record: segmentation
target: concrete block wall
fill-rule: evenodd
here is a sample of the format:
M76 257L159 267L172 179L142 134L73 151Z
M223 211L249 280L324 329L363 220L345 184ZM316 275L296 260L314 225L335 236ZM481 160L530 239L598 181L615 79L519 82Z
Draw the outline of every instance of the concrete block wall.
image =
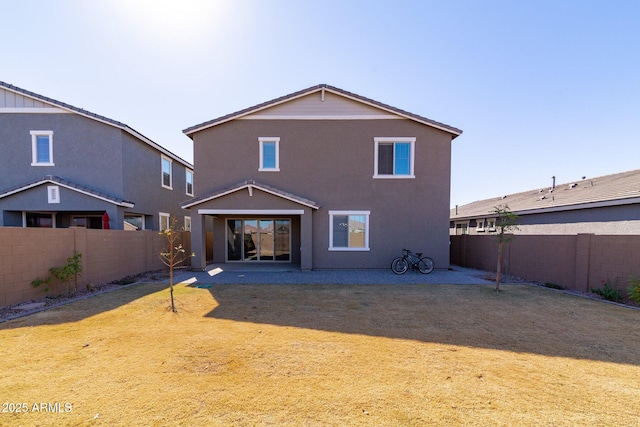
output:
M505 248L503 268L504 273L543 283L553 283L568 289L587 291L602 287L604 280L613 285L618 278L618 288L624 295L628 284L629 275L640 275L640 235L605 235L579 234L577 235L517 235ZM498 257L498 244L495 236L462 235L451 237L451 264L490 271L495 271Z
M78 288L82 289L88 284L102 284L131 275L166 268L159 258L159 254L167 245L166 238L155 231L93 230L81 228L56 229L0 227L0 307L40 298L50 295L56 295L66 292L66 288L54 280L51 285L42 285L36 288L30 283L35 279L48 277L50 268L64 266L67 258L73 256L74 250L82 254L83 271L78 280ZM185 250L190 254L190 236L186 232L183 237ZM45 293L45 287L51 288Z

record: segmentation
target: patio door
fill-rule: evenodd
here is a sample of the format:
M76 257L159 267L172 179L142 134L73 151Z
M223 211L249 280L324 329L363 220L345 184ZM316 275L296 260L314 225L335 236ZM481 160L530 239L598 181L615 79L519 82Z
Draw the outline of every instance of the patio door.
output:
M227 261L261 261L265 262L274 261L290 261L291 219L228 219L227 224Z

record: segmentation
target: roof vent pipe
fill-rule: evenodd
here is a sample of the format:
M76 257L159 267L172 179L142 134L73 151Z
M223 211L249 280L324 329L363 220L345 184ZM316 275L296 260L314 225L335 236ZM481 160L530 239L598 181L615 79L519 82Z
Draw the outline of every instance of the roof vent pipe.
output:
M554 190L556 185L556 177L554 176L552 176L552 188L550 189Z

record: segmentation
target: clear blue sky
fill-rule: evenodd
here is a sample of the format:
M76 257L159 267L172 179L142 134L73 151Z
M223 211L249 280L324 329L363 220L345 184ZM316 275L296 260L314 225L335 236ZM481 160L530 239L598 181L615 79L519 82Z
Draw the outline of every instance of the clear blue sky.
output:
M320 83L326 83L462 129L464 133L453 142L451 206L550 185L552 174L561 183L640 168L640 0L460 1L239 0L229 1L165 0L0 0L0 80L123 122L187 160L193 162L191 140L181 133L184 128Z

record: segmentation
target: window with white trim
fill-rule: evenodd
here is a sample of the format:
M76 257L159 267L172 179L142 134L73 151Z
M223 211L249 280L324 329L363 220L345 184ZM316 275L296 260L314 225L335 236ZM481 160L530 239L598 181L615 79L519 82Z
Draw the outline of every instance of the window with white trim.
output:
M190 196L194 196L193 189L193 171L187 169L186 172L186 194Z
M172 189L172 159L165 156L161 156L161 159L162 187L169 189Z
M375 143L374 162L374 178L415 178L414 173L415 137L377 137L373 139Z
M369 219L370 211L329 211L329 250L336 251L369 251Z
M184 231L191 231L191 217L189 216L185 216L184 221Z
M31 131L32 145L32 166L54 166L53 157L53 131Z
M258 171L279 171L279 145L280 137L259 137L259 167Z
M159 227L160 231L164 231L170 229L170 214L161 212L159 214Z

